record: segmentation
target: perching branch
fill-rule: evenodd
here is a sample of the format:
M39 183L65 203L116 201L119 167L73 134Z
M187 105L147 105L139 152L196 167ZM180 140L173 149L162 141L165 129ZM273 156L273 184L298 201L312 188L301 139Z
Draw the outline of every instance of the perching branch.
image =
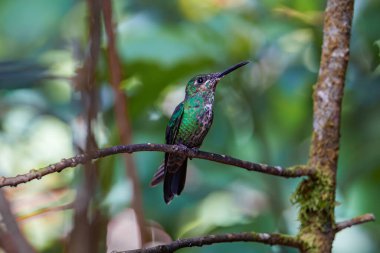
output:
M286 235L278 234L259 233L251 232L244 232L242 233L234 233L215 235L210 235L202 237L180 239L164 245L160 245L153 247L149 248L124 251L116 252L119 253L166 253L173 252L182 248L193 247L201 247L205 245L209 245L217 243L232 242L259 242L265 244L272 245L276 245L287 246L300 249L304 248L304 246L298 238Z
M121 153L131 153L145 151L155 151L180 154L188 156L190 158L196 158L208 160L233 166L242 168L250 171L254 171L282 177L291 178L314 175L314 169L304 166L296 166L285 169L285 168L278 166L273 166L245 161L228 156L202 151L191 149L184 146L160 144L154 144L149 143L143 144L122 145L96 150L88 153L84 153L67 159L63 159L59 162L36 170L34 169L24 174L13 177L0 177L0 188L6 186L16 186L19 184L28 182L35 179L40 179L45 176L52 173L59 172L67 168L74 167L80 164L84 164L90 161L100 158Z
M375 221L375 217L373 214L369 213L359 216L356 217L349 220L337 223L335 229L335 233L336 233L346 228L348 228L352 226L362 224L368 222Z

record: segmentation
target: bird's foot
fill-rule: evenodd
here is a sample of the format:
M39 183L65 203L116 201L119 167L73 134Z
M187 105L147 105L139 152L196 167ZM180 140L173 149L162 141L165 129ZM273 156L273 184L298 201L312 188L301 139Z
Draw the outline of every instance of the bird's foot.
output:
M193 156L197 155L197 154L199 150L199 148L197 147L193 147L191 148L186 146L186 145L179 143L181 144L177 144L177 146L181 149L185 151L186 150L191 150L189 158L190 160L194 157Z
M181 143L176 145L181 149L184 150L186 150L190 148L185 145Z

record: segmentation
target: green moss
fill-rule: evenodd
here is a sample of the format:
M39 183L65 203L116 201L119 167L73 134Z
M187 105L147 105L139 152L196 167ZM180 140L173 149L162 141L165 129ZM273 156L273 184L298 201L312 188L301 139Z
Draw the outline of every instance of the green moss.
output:
M310 247L307 252L318 252L324 242L323 238L327 236L334 236L332 230L334 225L335 187L334 176L326 170L319 169L315 176L303 180L299 185L296 191L291 198L292 203L299 205L300 208L298 218L301 223L300 233L299 234L301 239Z

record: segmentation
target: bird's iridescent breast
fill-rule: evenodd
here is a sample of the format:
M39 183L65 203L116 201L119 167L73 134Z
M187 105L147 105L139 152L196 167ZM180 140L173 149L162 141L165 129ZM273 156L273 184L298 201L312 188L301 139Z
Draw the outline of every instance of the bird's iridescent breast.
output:
M203 96L195 96L191 98L187 99L184 105L184 112L180 128L179 129L177 137L177 142L181 143L189 147L199 147L202 143L206 135L212 124L213 118L213 106L214 98L213 93L211 96L206 94Z

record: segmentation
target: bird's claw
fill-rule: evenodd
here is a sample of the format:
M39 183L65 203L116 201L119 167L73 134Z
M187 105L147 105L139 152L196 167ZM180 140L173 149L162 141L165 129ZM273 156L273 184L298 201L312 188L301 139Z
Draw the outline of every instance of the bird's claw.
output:
M185 151L186 150L191 150L189 159L191 160L193 157L194 156L198 153L199 149L200 148L194 147L190 148L185 145L180 143L181 144L177 144L177 145L179 148L180 149Z
M187 146L181 143L180 144L176 144L178 145L180 149L185 150L189 149L188 148Z

